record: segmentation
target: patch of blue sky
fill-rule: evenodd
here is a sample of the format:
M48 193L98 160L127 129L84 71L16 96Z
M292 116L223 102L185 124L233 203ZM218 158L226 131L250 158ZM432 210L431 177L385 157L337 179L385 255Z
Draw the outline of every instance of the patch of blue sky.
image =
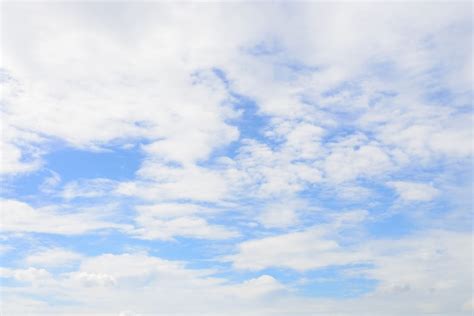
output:
M37 233L30 233L32 240L36 240L37 244L26 245L13 242L13 246L23 249L53 248L62 248L88 256L98 256L105 253L118 254L125 252L130 252L139 249L149 249L150 241L134 239L122 232L111 229L106 229L102 230L86 232L86 233L74 235L64 235ZM28 253L27 249L24 253Z
M363 210L368 211L368 217L363 224L359 226L362 232L376 237L385 235L390 236L402 236L411 233L417 226L414 224L413 219L405 210L402 212L393 208L393 204L398 200L398 196L392 188L378 184L370 180L366 179L357 182L361 187L369 190L369 196L363 197L341 198L341 195L337 192L338 188L331 190L313 187L313 190L307 190L300 196L304 196L311 205L322 210L321 212L315 211L310 218L306 212L308 225L316 223L320 224L328 220L328 216L335 215L349 211L356 210ZM346 232L351 236L351 230Z
M70 148L64 148L54 151L45 157L48 168L58 173L64 181L76 180L83 178L105 178L113 180L124 180L133 179L135 175L135 171L139 168L143 155L138 147L134 146L129 149L117 146L106 148L102 151L89 151Z
M36 239L30 236L26 238L23 236L14 236L8 235L7 239L1 236L2 243L0 244L5 248L0 254L0 261L4 267L12 267L16 266L18 262L20 262L24 255L29 253L32 249L36 249L37 247L42 245L43 243Z
M56 173L60 178L61 183L83 179L103 178L120 181L134 179L136 171L141 164L142 156L140 149L136 146L128 149L116 146L108 148L102 151L90 151L67 147L63 147L50 153L43 157L45 163L39 170L12 178L5 179L5 186L2 190L2 196L24 200L35 200L37 194L41 194L43 200L54 197L41 191L44 181Z
M390 213L390 215L380 217L374 220L368 221L365 225L368 234L374 238L390 238L397 238L408 235L417 231L419 227L410 214L403 212L396 213Z
M43 168L35 172L29 173L21 175L15 177L2 179L2 196L3 198L22 199L22 200L35 199L37 193L39 193L40 186L41 186L45 179L51 176L51 172L47 168Z

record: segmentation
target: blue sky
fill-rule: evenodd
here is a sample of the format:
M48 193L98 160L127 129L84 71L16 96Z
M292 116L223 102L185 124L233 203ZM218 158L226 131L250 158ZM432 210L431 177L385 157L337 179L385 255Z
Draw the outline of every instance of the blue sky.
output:
M0 311L6 315L256 315L469 315L473 312L472 269L472 2L371 3L242 3L86 2L2 3L1 117L1 180Z

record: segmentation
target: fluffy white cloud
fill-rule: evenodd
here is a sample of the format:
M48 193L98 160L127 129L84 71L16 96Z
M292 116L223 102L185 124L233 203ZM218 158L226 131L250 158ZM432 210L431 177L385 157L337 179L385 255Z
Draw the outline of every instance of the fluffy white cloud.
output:
M230 310L231 314L237 315L242 312L248 312L253 315L264 310L262 303L286 288L270 275L263 275L239 283L231 283L224 279L211 276L217 271L187 268L183 262L171 261L141 253L115 255L105 254L95 257L84 258L78 270L60 275L47 282L40 283L34 288L22 288L23 292L17 293L14 288L6 288L4 292L7 298L2 307L3 311L16 313L34 310L38 315L56 312L67 314L73 311L80 314L97 313L104 315L116 315L126 310L138 314L156 313L161 314L173 313L191 315L196 315L203 312L207 315L218 315L232 306L239 306L238 311ZM69 304L48 303L20 305L16 304L24 299L24 294L47 295L51 298L73 301L82 305L73 307ZM159 312L155 309L159 305Z

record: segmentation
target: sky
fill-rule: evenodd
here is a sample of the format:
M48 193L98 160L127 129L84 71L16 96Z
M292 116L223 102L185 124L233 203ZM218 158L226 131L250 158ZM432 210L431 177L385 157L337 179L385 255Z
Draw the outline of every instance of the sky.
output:
M474 311L472 257L473 161L472 2L168 2L1 2L1 123L0 314L5 315L69 315L258 316L341 315L368 316L469 315Z

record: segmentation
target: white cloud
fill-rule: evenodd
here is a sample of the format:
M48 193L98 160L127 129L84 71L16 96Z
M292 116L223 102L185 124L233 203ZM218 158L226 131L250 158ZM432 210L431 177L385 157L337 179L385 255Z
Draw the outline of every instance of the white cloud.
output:
M371 176L383 174L392 169L393 165L389 156L379 144L372 142L368 142L364 136L355 135L335 143L329 144L333 149L325 161L324 166L326 177L332 181L340 182L357 179L360 176Z
M96 179L86 179L75 181L69 182L65 184L60 193L63 198L67 200L73 199L78 197L87 198L101 197L108 193L109 194L114 190L118 183L108 179L98 178Z
M217 315L229 312L233 315L238 315L243 312L250 315L264 311L269 305L262 307L262 303L286 291L285 286L273 277L268 275L261 275L251 279L235 283L211 275L218 271L187 268L183 262L171 261L141 253L131 254L105 254L95 257L84 258L77 271L57 275L36 287L21 287L21 292L17 292L14 287L7 287L2 294L8 299L1 305L4 312L17 312L33 311L39 314L58 313L69 314L74 311L80 314L97 313L104 315L116 315L125 310L139 314L175 314L196 315L204 313L208 315ZM42 304L38 297L45 297L75 302L81 305L50 303ZM34 295L36 304L17 305L28 295ZM161 307L157 313L157 304ZM228 308L235 306L237 310Z
M414 182L398 181L392 181L387 183L396 190L398 194L403 200L410 201L430 201L436 197L440 193L437 189L428 184Z
M263 275L256 278L245 281L238 285L233 288L235 291L237 296L254 299L261 297L263 295L267 295L273 293L277 291L281 291L285 290L285 286L279 282L273 277L269 275Z
M188 216L198 214L207 214L214 213L219 210L196 204L184 203L159 203L161 204L141 205L137 206L136 208L140 214L146 214L152 217L165 219L183 216Z
M278 203L271 203L267 205L265 210L259 215L258 220L261 223L266 227L278 227L283 228L292 226L297 225L299 221L297 213L295 209L293 209L299 207L298 203L292 203L289 201L281 201Z
M107 274L103 273L94 273L82 272L79 272L71 274L71 278L79 281L80 283L86 287L101 286L115 286L117 282L116 282L115 278Z
M125 310L143 314L152 313L193 315L197 314L216 315L226 313L232 315L285 315L321 313L330 314L336 311L353 315L366 315L372 313L387 315L387 309L393 314L413 315L427 313L463 315L463 308L467 308L470 298L471 274L470 259L471 238L470 233L455 233L443 231L431 231L405 237L398 240L384 240L363 242L353 249L372 264L361 266L347 266L342 274L348 277L365 277L377 281L375 291L361 297L344 299L342 306L341 299L300 297L288 290L288 286L269 275L262 275L240 282L228 282L225 278L212 276L219 270L204 270L187 268L184 262L171 261L141 253L125 254L107 254L83 259L77 271L52 277L47 272L33 269L18 270L18 276L24 280L36 280L37 287L21 287L19 294L13 287L5 287L2 292L7 299L2 307L4 311L33 311L39 314L58 312L67 314L73 311L86 315L92 311L106 315L117 314ZM273 250L282 254L290 250L280 250L289 245L307 249L304 253L307 261L334 262L334 253L317 250L318 256L313 255L317 243L322 241L319 235L307 233L305 237L298 234L286 235L286 243L282 237L276 249L272 243L273 248L260 248L267 255ZM52 304L42 304L37 298L45 295L57 299L66 299L81 303L77 306ZM36 304L18 305L23 295L34 294ZM12 277L15 271L3 268L2 275ZM345 214L340 220L358 216ZM296 260L302 260L303 252L299 252ZM272 261L271 266L279 265L279 261ZM296 239L302 243L290 243ZM325 248L323 243L318 249ZM283 255L280 259L290 258ZM156 309L158 303L161 309Z
M287 229L280 236L262 237L255 227L256 239L242 241L234 254L226 257L238 269L258 270L270 267L287 268L301 271L367 261L375 266L353 272L379 281L376 291L356 299L340 300L303 298L288 294L277 297L284 287L276 277L265 275L235 284L174 262L141 254L107 255L84 259L78 271L54 277L37 287L7 288L4 309L7 314L118 314L127 309L137 314L156 313L193 315L278 315L348 313L352 315L385 314L459 313L470 297L466 236L439 232L392 241L348 240L344 228L357 233L368 213L363 211L337 216L324 215L330 224L311 223L310 228L300 226L310 209L270 205L269 201L289 201L305 190L327 191L360 203L354 196L369 195L356 181L388 181L396 171L409 167L451 166L465 163L472 156L472 117L466 113L472 94L471 19L470 3L380 3L367 5L359 3L214 3L210 4L134 3L12 3L3 4L2 65L2 100L1 173L13 176L42 168L47 153L55 149L56 142L89 151L106 146L137 146L145 156L134 178L120 184L103 178L66 183L61 196L73 203L75 197L93 198L118 194L131 197L127 203L141 199L133 225L120 225L97 211L58 206L34 208L20 201L2 200L1 227L7 233L49 233L71 235L112 228L137 238L170 240L178 236L211 239L231 238L239 235L219 218L225 214L196 205L203 202L245 214L247 201L262 205L263 212L255 216L265 227ZM440 191L427 184L401 181L388 182L405 201L432 201ZM36 252L26 259L34 266L72 262L74 255L54 248L49 255ZM14 278L28 280L47 278L46 269L8 269L1 272ZM44 296L82 303L59 308L37 301ZM53 177L46 184L43 198L57 188L58 180ZM255 107L233 104L240 96L255 103ZM20 291L39 299L26 299ZM232 151L220 151L231 144Z
M2 200L0 209L1 213L1 219L0 226L4 232L12 232L25 233L32 232L39 233L62 234L67 235L82 234L89 231L111 228L116 229L126 229L128 226L118 224L101 219L97 214L89 214L85 212L63 213L53 208L44 207L36 209L23 202L12 200Z
M23 282L35 282L52 278L51 274L47 270L30 267L26 269L18 269L0 268L0 276L6 278L13 278L16 280Z
M238 254L227 258L233 261L235 268L257 270L261 270L270 267L285 267L297 270L317 269L339 264L345 264L344 273L347 277L364 277L377 282L375 290L364 296L345 300L342 308L339 300L317 300L300 302L296 299L290 302L294 304L304 304L291 307L291 311L299 310L311 313L317 306L329 314L335 310L356 315L366 315L368 311L383 315L389 310L395 315L402 314L443 313L457 315L464 315L462 311L469 307L470 289L472 279L470 261L472 246L470 233L456 233L444 231L431 231L404 237L397 240L384 239L368 241L363 240L349 246L336 245L334 238L325 243L321 235L310 230L300 233L286 234L245 242L240 245ZM355 266L356 263L366 263L367 265Z
M24 260L27 265L37 267L51 267L66 266L72 263L78 262L82 257L80 254L66 249L58 248L50 248L36 251L28 255Z
M352 225L361 221L367 216L367 213L362 211L356 211L336 216L331 224L313 227L303 231L289 233L253 240L245 241L238 245L237 254L226 256L224 260L231 261L234 267L238 269L261 270L270 267L277 267L290 268L295 270L302 271L330 266L366 262L368 257L362 252L348 249L341 246L334 235L338 230L347 225Z
M35 146L42 141L41 137L33 133L21 130L9 125L8 117L3 113L2 113L0 118L2 131L0 139L0 174L5 175L15 175L30 172L37 169L42 165L42 161L40 157L42 152Z
M152 215L145 213L141 213L135 220L138 226L131 233L139 238L148 239L158 239L169 240L176 236L207 239L225 239L239 236L238 232L221 225L217 225L209 224L205 219L193 216L179 217L171 219L162 219L156 218Z
M216 202L225 197L228 192L228 183L222 174L216 171L196 166L178 167L169 167L159 162L145 161L138 174L143 177L145 181L124 182L119 184L117 188L117 192L124 195L137 196L144 199L154 201L158 201L180 199L189 199L197 201L207 201Z

